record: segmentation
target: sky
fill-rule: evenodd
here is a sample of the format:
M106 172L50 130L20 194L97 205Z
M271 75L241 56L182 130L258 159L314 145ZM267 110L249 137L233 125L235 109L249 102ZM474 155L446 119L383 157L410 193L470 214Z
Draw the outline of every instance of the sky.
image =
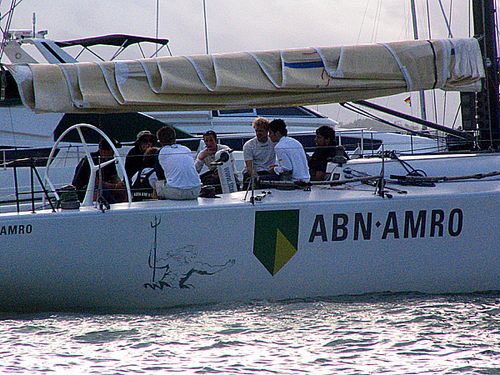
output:
M209 53L214 53L321 46L348 45L413 39L409 0L205 0L207 17ZM159 3L158 37L170 39L171 52L176 55L204 54L206 49L203 9L203 0L22 0L14 14L11 29L31 29L33 14L36 13L36 30L45 29L49 31L48 38L62 40L116 33L134 34L144 36L155 36L157 7ZM448 37L448 33L438 0L415 0L417 9L419 34L421 38L429 38L426 8L428 2L432 38ZM469 0L442 0L443 8L449 18L452 4L451 29L454 37L467 37L469 33ZM418 93L411 93L412 107L403 102L408 95L377 99L380 104L387 105L410 114L418 115ZM313 106L337 121L348 122L358 118L336 105ZM0 9L3 15L11 0L0 0ZM445 122L453 121L456 109L447 111ZM443 123L443 113L438 113L438 122ZM457 101L450 95L447 100L450 104ZM429 102L434 101L428 92ZM431 107L429 116L434 118Z

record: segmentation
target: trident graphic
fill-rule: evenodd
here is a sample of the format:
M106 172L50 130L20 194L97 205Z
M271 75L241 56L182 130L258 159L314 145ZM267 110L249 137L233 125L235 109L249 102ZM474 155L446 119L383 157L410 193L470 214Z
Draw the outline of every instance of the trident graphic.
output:
M154 229L154 239L153 246L150 252L148 260L149 267L152 268L152 283L156 282L155 281L156 275L156 269L163 269L169 266L157 267L156 261L157 263L157 229L158 227L161 223L161 217L158 219L155 215L154 224L152 221L150 224L152 229Z

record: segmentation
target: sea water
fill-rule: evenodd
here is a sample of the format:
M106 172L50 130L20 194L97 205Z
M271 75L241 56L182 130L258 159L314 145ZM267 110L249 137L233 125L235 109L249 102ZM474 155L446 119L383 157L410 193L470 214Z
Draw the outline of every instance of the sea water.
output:
M275 302L265 301L121 313L111 312L91 312L20 314L0 314L0 373L78 373L101 374L165 373L222 374L425 374L433 373L452 374L500 374L500 293L484 294L435 296L415 294L380 294L312 300L299 300Z

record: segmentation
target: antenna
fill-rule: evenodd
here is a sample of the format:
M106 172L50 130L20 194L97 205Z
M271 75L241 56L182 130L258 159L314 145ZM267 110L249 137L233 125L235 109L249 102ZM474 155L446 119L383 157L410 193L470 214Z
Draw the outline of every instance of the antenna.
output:
M36 38L36 14L37 13L33 12L32 17L32 37L35 38Z

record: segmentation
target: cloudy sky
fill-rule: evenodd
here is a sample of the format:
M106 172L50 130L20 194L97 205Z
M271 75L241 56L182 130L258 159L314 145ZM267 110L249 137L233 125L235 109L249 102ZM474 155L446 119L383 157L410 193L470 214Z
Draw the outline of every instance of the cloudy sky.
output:
M408 39L413 39L409 0L205 0L207 16L209 49L211 53L247 50L257 50L367 43ZM36 13L36 29L48 29L50 38L60 40L114 33L121 33L154 36L156 32L156 8L159 1L159 14L158 31L160 37L171 39L170 47L174 55L205 53L205 43L203 9L203 0L23 0L16 10L12 23L11 29L31 28L32 14ZM451 26L454 37L468 37L469 29L468 16L469 0L442 0L443 8L449 18L452 4ZM432 38L447 37L448 32L437 0L429 0L430 21L432 30ZM427 0L416 0L419 32L424 39L429 37L426 8ZM410 108L405 105L401 96L379 100L380 103L393 106L410 113L418 114L417 94L411 94L414 105ZM352 121L353 116L339 110L337 104L318 108L338 121ZM4 0L0 9L3 15L10 1Z

